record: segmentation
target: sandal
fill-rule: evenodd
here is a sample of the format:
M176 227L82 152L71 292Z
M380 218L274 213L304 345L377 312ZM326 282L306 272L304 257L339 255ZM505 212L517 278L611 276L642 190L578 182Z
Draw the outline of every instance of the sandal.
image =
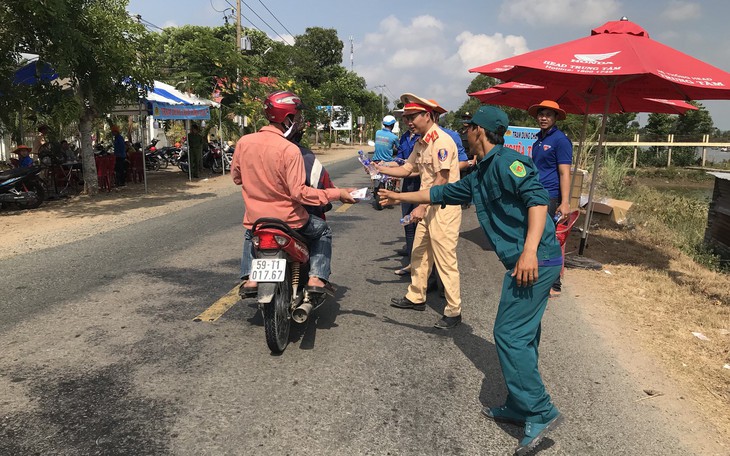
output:
M330 282L326 282L324 286L316 286L308 285L306 288L307 292L312 293L323 294L327 294L333 297L335 296L336 289Z
M561 291L559 291L551 289L550 291L549 298L556 298L560 296L561 295Z
M256 297L258 293L258 288L257 286L253 287L247 287L245 286L249 283L248 280L247 280L243 282L239 288L239 296L244 299L247 298Z
M409 275L411 273L411 269L410 265L409 265L402 268L400 268L394 271L394 274L401 276Z

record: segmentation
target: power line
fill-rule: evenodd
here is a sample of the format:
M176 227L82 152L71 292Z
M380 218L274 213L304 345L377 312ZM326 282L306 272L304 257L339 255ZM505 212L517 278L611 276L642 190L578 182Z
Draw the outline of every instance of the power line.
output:
M271 15L284 29L289 35L294 36L294 34L286 28L283 23L281 23L274 13L260 0L258 0L261 4Z
M161 31L164 31L164 29L142 18L142 16L138 14L136 15L127 14L131 17L129 18L135 19L140 23L145 26L149 28L155 28Z
M264 19L259 16L257 12L250 7L249 5L244 3L244 5L260 19L265 25L269 27L269 29L273 32L285 43L289 45L291 45L291 43L290 43L271 27Z
M241 14L240 17L246 20L252 27L253 28L263 33L265 33L259 28L249 19ZM236 7L231 3L227 0L225 0L227 4L229 4L231 8L229 8L233 11L236 11Z

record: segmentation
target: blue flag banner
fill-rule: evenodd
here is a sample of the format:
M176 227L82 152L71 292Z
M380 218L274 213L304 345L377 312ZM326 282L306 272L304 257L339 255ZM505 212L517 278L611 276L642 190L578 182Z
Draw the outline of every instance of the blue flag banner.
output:
M210 120L210 111L208 106L186 105L172 105L153 101L148 103L148 113L152 115L157 119L195 120Z
M537 138L540 128L510 126L504 136L505 143L504 146L512 149L524 155L532 157L532 147Z

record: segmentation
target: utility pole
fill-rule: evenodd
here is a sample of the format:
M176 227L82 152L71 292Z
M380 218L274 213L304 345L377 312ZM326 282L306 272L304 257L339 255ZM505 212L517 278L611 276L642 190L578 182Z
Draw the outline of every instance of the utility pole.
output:
M237 0L236 15L236 49L240 51L241 49L241 0Z
M384 117L384 107L385 109L384 100L384 94L383 92L386 87L386 85L377 85L379 86L374 86L374 89L380 89L381 93L381 118Z
M351 67L351 71L354 72L354 39L352 35L351 34L349 38L351 47L350 48L350 55Z

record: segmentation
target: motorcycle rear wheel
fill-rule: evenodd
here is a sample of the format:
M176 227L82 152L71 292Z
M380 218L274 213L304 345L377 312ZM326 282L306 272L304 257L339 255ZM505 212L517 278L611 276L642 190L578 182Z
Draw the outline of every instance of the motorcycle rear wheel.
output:
M263 312L264 325L267 344L272 353L279 354L283 352L288 344L291 321L290 315L291 295L290 275L287 267L287 271L285 280L277 284L273 298L271 302L264 305Z

